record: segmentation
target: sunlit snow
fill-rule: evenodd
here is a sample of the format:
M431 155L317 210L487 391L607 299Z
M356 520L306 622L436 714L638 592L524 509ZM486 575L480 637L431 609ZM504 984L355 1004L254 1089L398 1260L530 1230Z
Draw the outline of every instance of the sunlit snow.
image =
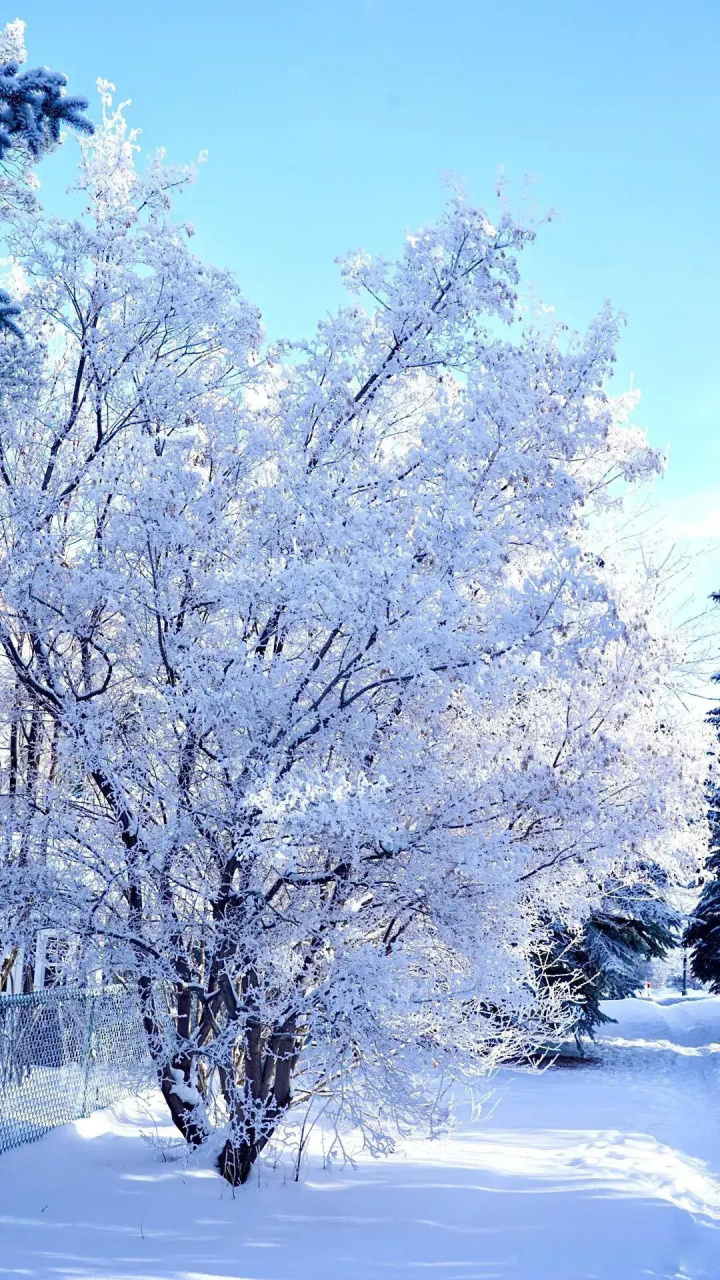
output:
M483 1118L473 1120L467 1107L455 1132L439 1141L409 1141L389 1160L360 1157L354 1167L327 1166L322 1157L323 1134L317 1133L299 1184L289 1166L263 1161L247 1187L235 1193L206 1164L193 1166L160 1144L174 1136L160 1099L135 1099L79 1122L0 1160L0 1275L45 1280L414 1280L426 1277L469 1280L640 1280L667 1278L712 1280L720 1274L720 1121L716 1104L720 1082L720 999L699 995L682 1001L629 1000L604 1006L619 1022L607 1026L591 1065L534 1074L504 1072Z

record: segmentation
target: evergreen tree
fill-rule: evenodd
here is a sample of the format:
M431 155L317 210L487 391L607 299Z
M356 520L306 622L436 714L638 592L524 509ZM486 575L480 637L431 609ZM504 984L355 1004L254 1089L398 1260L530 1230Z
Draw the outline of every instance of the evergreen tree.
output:
M0 288L0 330L3 329L17 337L22 338L23 334L21 329L16 320L21 311L20 305L12 301L10 295L4 290Z
M592 913L582 927L576 930L556 921L549 930L549 945L542 958L542 978L548 985L561 982L567 986L565 1008L573 1017L574 1031L578 1045L581 1035L593 1038L596 1026L613 1021L600 1007L602 1000L625 998L637 990L644 979L645 967L649 961L664 958L679 941L680 915L664 898L659 876L655 872L649 883L638 885L617 883L609 887L600 907Z
M0 164L12 151L20 149L35 162L59 144L62 126L70 126L85 134L93 133L93 126L85 114L88 104L86 98L66 95L67 78L64 74L41 67L21 71L20 67L26 58L24 43L24 23L16 19L0 32Z
M720 789L714 787L709 790L708 818L710 833L708 858L706 864L707 879L685 935L685 941L690 949L692 971L697 978L710 985L713 991L720 992ZM716 708L707 718L720 733L720 708ZM712 598L720 602L720 593Z
M85 114L89 103L85 98L66 95L67 77L43 67L20 70L26 56L24 45L24 23L16 19L0 31L0 171L7 175L20 173L21 181L26 179L28 166L36 162L60 143L62 127L69 126L86 135L93 134L94 126ZM16 319L21 309L4 290L0 289L0 330L20 338L24 335Z
M84 133L91 133L94 127L84 114L88 105L87 99L64 94L67 79L63 74L40 67L21 72L17 62L11 61L0 65L0 162L14 148L21 146L36 160L59 143L61 128L66 124Z

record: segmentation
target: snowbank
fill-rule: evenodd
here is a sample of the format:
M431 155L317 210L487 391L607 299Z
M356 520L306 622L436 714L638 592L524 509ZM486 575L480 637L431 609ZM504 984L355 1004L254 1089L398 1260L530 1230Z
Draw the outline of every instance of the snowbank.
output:
M716 1280L720 1273L720 1129L717 1106L720 1056L720 998L702 997L684 1001L642 1000L615 1002L607 1010L619 1021L604 1028L597 1064L542 1073L506 1073L480 1122L465 1112L456 1131L440 1141L414 1141L387 1161L361 1158L355 1168L324 1167L320 1134L299 1185L288 1167L263 1165L251 1185L235 1193L206 1166L189 1164L159 1144L174 1139L160 1098L132 1099L0 1159L0 1274L39 1280L377 1280L429 1280L637 1280L657 1277Z

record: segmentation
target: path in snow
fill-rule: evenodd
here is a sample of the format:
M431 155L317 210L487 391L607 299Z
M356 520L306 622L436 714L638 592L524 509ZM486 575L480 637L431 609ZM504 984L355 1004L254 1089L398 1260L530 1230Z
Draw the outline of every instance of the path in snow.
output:
M140 1135L142 1131L172 1136L161 1106L134 1101L59 1130L33 1145L0 1158L0 1275L37 1280L499 1280L718 1280L720 1276L720 998L698 997L666 1004L636 999L606 1006L620 1021L606 1028L599 1065L548 1071L541 1075L507 1073L494 1112L479 1123L469 1120L442 1142L409 1142L401 1153L386 1161L362 1160L357 1168L327 1171L313 1158L300 1185L265 1167L255 1183L235 1194L210 1171L167 1160Z

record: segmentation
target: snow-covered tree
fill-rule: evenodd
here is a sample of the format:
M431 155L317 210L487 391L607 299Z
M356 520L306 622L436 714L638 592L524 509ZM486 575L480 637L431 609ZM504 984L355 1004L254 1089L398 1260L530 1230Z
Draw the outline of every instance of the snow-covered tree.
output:
M8 190L17 197L17 184L27 179L27 167L55 148L60 142L62 128L68 126L85 135L92 134L94 126L85 114L89 104L85 98L66 95L67 76L42 67L20 71L27 58L24 40L25 24L17 18L0 31L0 194L4 203L8 198ZM4 330L17 337L23 337L18 320L20 308L7 291L0 288L0 331Z
M600 903L580 926L568 926L558 919L550 925L546 942L538 957L541 983L562 984L561 1013L566 1028L570 1025L578 1043L583 1036L593 1038L597 1026L612 1020L601 1008L601 1002L610 999L622 999L636 992L646 978L648 965L653 960L664 959L679 942L682 916L667 898L666 876L656 874L655 869L639 866L628 882L619 878L607 885Z
M720 991L720 789L714 779L708 786L708 816L709 838L703 870L703 885L698 902L690 918L685 936L685 943L689 947L692 972L702 982L709 984L713 991ZM708 721L716 735L720 734L720 709L716 708L708 715ZM720 602L720 594L715 594L713 598L716 604Z
M89 102L83 97L66 95L67 76L42 67L20 71L21 64L27 59L24 44L24 23L14 20L0 34L0 162L8 157L11 151L19 149L36 160L59 144L62 128L69 126L84 134L92 134L93 126L85 114Z
M392 1126L435 1106L438 1072L476 1071L543 1038L532 958L544 912L582 919L616 865L691 856L700 831L697 742L661 718L663 692L680 654L654 619L651 576L635 578L607 554L602 531L624 488L657 473L661 461L626 421L629 402L607 398L617 322L605 311L581 340L519 322L517 257L535 234L504 212L497 222L455 197L437 225L409 237L397 264L355 253L342 266L353 299L304 343L263 350L258 317L227 274L199 263L188 247L189 228L171 223L170 196L189 176L153 160L143 175L135 167L135 141L104 87L104 125L82 147L83 218L62 223L21 207L7 217L33 341L0 344L0 642L3 651L2 906L8 944L43 926L81 938L83 960L136 986L161 1088L177 1126L191 1145L222 1127L221 1171L241 1183L289 1108L317 1098L382 1149Z

